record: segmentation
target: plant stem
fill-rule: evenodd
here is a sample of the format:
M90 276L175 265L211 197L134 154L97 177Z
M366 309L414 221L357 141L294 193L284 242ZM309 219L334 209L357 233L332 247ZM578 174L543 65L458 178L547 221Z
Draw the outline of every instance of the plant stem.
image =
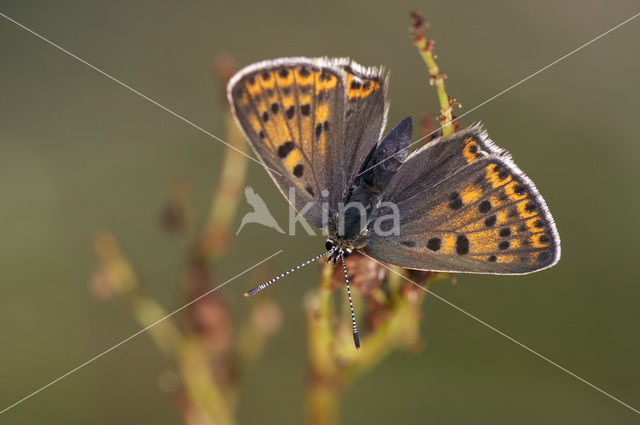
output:
M425 38L423 30L426 25L423 17L417 12L413 12L412 15L413 22L409 29L413 41L427 67L430 77L429 84L435 86L440 107L440 114L438 118L441 123L443 136L447 136L451 134L453 130L453 124L452 106L455 102L455 99L450 99L447 94L444 81L447 76L441 72L435 60L436 56L433 52L434 40Z
M331 322L332 317L331 300L331 281L334 267L330 264L322 264L321 275L319 288L308 296L306 305L308 346L308 386L306 406L307 423L311 425L328 425L336 423L338 416L338 401L339 391L335 382L337 371L334 359L334 350L335 336Z
M247 157L228 145L225 150L225 155L219 180L213 195L208 221L204 230L199 253L204 259L218 259L228 247L230 236L230 227L236 215L238 204L241 198L241 190L244 184L247 165ZM242 152L246 151L246 144L243 137L230 112L226 116L227 130L227 140L229 144Z
M307 395L307 423L310 425L332 425L338 423L338 415L339 393L334 386L327 382L319 381L310 386Z
M235 424L229 411L229 402L222 397L222 389L215 380L199 339L192 336L184 336L173 319L167 317L167 312L158 302L143 291L132 265L119 248L116 239L109 232L102 232L94 237L94 248L102 266L102 271L112 286L113 293L120 296L129 307L133 315L143 328L149 328L148 332L152 340L165 355L176 359L180 370L183 384L189 395L190 402L196 410L203 413L208 420L201 423L220 425L231 425Z
M178 352L178 366L184 383L185 389L194 408L206 416L211 424L220 425L234 425L235 421L229 409L229 402L224 396L221 388L214 384L213 372L203 350L199 338L195 337L184 338L184 340Z
M134 316L143 328L150 327L148 331L151 338L165 355L173 356L176 348L179 344L182 336L175 322L170 318L166 318L167 313L157 301L147 295L141 288L138 277L129 261L121 251L115 238L112 234L104 230L94 237L94 249L101 263L101 271L107 278L113 294L119 295L131 310Z

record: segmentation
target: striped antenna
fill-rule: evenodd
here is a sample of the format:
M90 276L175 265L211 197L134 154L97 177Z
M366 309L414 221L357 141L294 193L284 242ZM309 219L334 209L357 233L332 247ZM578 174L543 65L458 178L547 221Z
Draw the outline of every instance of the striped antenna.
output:
M346 284L351 315L352 323L353 337L356 349L360 350L360 344L356 322L352 301L351 293L350 288L346 266L343 251L340 251L340 256L344 273Z
M329 254L333 253L334 249L328 251L316 256L285 272L275 277L268 281L263 283L248 291L243 294L244 296L248 297L253 295L261 291L282 278L297 270L302 268L311 263Z

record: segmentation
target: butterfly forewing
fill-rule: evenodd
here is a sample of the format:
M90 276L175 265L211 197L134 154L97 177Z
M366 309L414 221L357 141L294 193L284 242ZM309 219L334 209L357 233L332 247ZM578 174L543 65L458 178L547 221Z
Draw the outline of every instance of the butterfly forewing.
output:
M327 200L330 214L335 214L367 156L378 140L386 119L385 80L380 69L362 67L347 59L332 59L286 58L257 63L242 70L231 79L228 88L228 96L235 115L253 148L267 166L281 174L270 173L282 192L289 198L289 187L295 187L295 206L299 211L309 203L313 206L303 216L317 227L322 227L321 203ZM321 195L325 189L326 199Z
M397 205L400 212L399 235L380 236L371 231L369 242L365 249L372 256L391 263L410 268L462 272L509 274L527 273L551 266L558 260L560 252L558 235L545 203L530 180L515 165L507 154L493 145L484 132L475 126L446 139L436 141L410 155L390 183L383 199ZM378 214L389 213L383 209Z
M228 94L235 115L253 148L267 166L282 174L270 173L285 196L289 197L289 187L295 188L295 207L299 210L309 203L313 206L304 215L315 227L321 227L321 192L325 189L331 190L333 162L328 155L330 141L342 139L344 107L344 78L341 72L318 61L306 59L266 61L248 67L238 73L229 83Z

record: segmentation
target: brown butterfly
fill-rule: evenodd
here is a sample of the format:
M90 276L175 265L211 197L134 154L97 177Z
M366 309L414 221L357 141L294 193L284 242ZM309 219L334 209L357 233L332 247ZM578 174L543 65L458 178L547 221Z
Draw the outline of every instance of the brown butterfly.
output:
M560 239L547 206L532 182L515 164L507 152L497 147L479 125L472 126L446 138L440 138L409 154L412 126L410 118L403 120L384 137L388 106L386 95L388 79L382 68L365 68L348 59L284 58L250 65L239 72L228 83L228 97L236 118L255 152L270 170L270 174L281 191L304 218L327 233L326 252L248 292L253 295L292 271L327 255L335 261L358 249L379 260L411 269L439 271L500 274L525 274L553 266L560 258ZM354 341L359 345L352 306Z

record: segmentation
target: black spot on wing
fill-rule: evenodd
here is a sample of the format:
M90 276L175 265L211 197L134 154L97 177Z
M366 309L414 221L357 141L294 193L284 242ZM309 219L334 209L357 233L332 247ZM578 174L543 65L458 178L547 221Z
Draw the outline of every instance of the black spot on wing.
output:
M427 243L427 248L433 251L438 251L441 247L441 239L437 238L431 238Z
M495 225L497 220L497 219L496 215L491 215L491 216L485 219L484 223L486 227L491 227Z
M295 145L292 141L287 141L278 147L277 151L278 155L280 158L284 158L294 149Z
M490 211L492 207L491 202L487 200L483 200L479 205L478 208L479 212L484 213L486 213Z
M455 245L456 251L459 255L464 255L468 253L469 251L469 241L467 237L463 235L459 235L457 236Z
M452 192L449 197L450 201L449 204L449 208L453 210L457 210L461 208L463 205L462 199L460 198L459 193L455 192Z
M291 119L294 117L295 111L295 106L291 105L285 112L287 119Z

